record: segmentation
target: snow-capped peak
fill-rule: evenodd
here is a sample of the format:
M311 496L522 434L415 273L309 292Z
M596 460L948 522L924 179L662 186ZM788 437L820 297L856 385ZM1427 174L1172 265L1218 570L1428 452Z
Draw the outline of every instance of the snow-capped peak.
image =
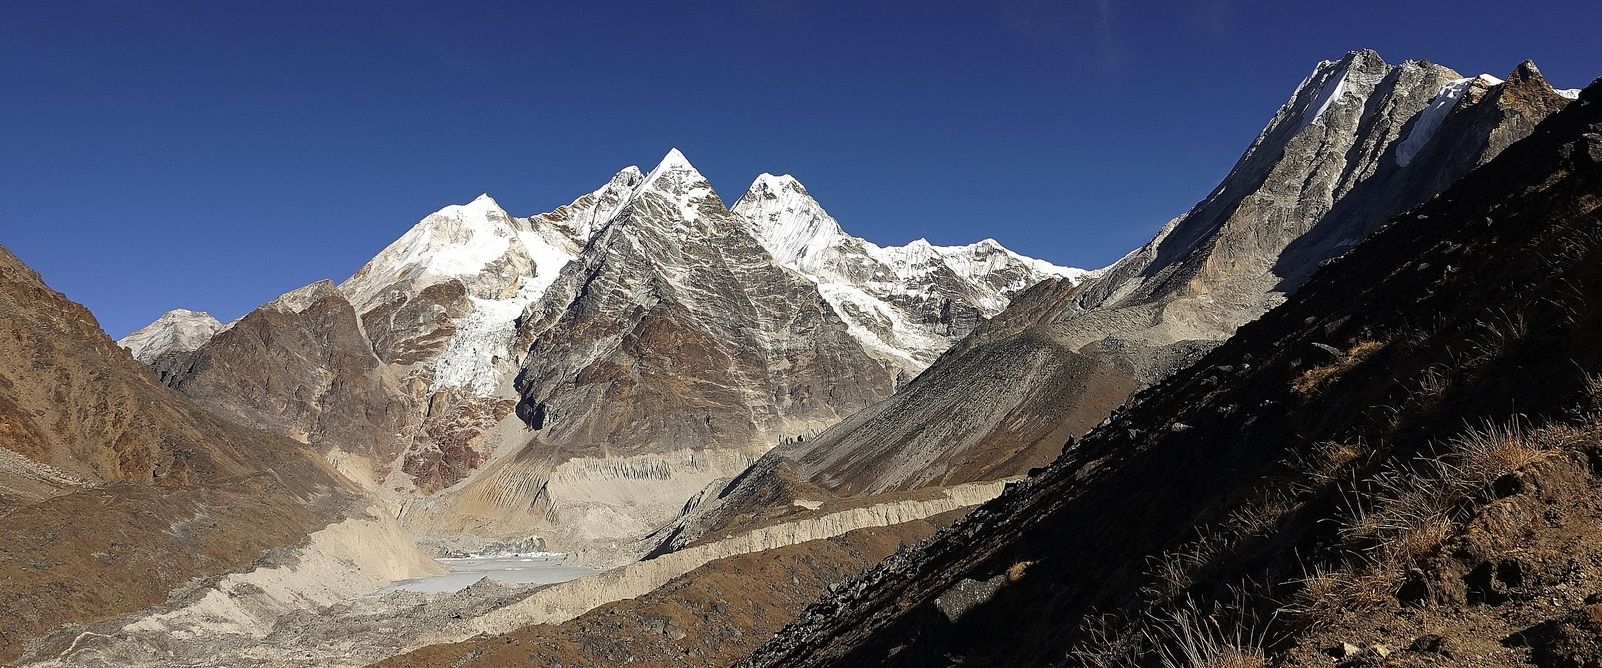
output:
M699 219L699 206L709 198L716 200L716 196L707 180L677 148L672 148L644 178L635 194L635 199L649 191L663 195L676 205L684 220L693 222Z
M793 176L762 173L730 210L779 263L809 278L847 324L849 332L875 355L916 372L968 330L945 320L948 309L970 309L964 317L981 318L1001 311L1013 294L1041 280L1058 276L1080 281L1087 272L1053 265L1008 251L992 238L966 246L940 247L920 238L901 246L884 247L848 234Z
M141 363L149 364L168 351L190 352L199 348L224 327L209 313L179 308L166 312L151 323L119 340L118 345L126 349Z
M797 180L790 176L764 173L759 175L731 210L746 223L748 230L780 263L805 274L811 274L821 269L828 259L831 250L854 241L806 190Z
M665 191L677 195L684 195L686 190L707 181L678 148L672 148L643 179L643 186Z

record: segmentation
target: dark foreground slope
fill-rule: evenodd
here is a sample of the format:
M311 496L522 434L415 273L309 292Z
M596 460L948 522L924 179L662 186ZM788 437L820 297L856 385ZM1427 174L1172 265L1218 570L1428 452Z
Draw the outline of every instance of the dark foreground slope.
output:
M27 639L42 636L63 624L94 622L163 602L171 590L192 580L248 566L269 549L295 544L342 514L355 495L320 459L291 441L229 424L161 386L148 371L102 332L90 312L54 291L12 254L0 247L0 662L15 659Z
M1296 295L1189 368L1140 394L1107 425L1067 448L1058 462L916 549L899 553L815 605L747 660L749 666L856 665L1331 665L1320 649L1333 644L1347 665L1596 665L1602 634L1602 510L1595 501L1602 467L1602 334L1602 86L1600 82L1497 158L1312 276Z

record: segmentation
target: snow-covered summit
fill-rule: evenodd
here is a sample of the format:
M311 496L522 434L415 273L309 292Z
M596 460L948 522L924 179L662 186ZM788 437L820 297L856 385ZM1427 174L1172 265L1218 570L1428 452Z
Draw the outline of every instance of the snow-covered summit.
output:
M410 295L432 284L452 279L461 281L471 295L488 299L505 298L519 291L525 280L547 285L578 250L565 231L546 225L533 226L528 220L512 218L493 198L484 193L467 204L447 206L424 218L339 286L360 313L400 291Z
M660 195L670 204L675 207L683 220L694 223L700 220L702 210L723 211L723 206L707 180L689 161L678 148L672 148L644 178L632 197L638 201L650 194Z
M190 352L200 348L224 327L209 313L179 308L168 311L151 323L119 340L118 345L126 349L141 363L149 364L168 351Z

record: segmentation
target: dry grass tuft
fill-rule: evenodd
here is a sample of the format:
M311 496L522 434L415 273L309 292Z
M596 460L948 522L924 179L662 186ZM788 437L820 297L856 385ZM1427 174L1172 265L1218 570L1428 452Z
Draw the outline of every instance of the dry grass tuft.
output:
M1324 569L1320 568L1295 583L1302 587L1280 611L1308 623L1331 620L1348 611L1363 611L1381 606L1394 599L1399 584L1396 575L1383 568L1376 573L1361 569Z
M1318 568L1299 581L1300 589L1284 611L1309 622L1329 619L1343 611L1361 610L1392 601L1407 571L1433 555L1485 504L1496 497L1494 488L1503 476L1528 469L1556 456L1564 447L1586 438L1584 429L1556 423L1533 431L1516 421L1503 425L1487 424L1441 444L1434 455L1409 462L1390 464L1360 482L1354 481L1342 491L1346 506L1340 530L1344 549L1355 560L1349 568Z
M1146 636L1121 616L1108 614L1088 617L1082 621L1079 627L1084 637L1067 652L1073 664L1093 668L1124 668L1141 664L1141 658L1151 650L1146 641Z
M1261 624L1249 614L1250 607L1238 590L1235 600L1228 604L1218 604L1210 611L1203 612L1193 600L1187 598L1185 605L1179 606L1156 618L1154 628L1144 630L1151 644L1157 648L1157 657L1164 668L1262 668L1268 665L1264 635L1267 624Z
M1505 352L1528 334L1528 324L1522 313L1510 312L1504 309L1500 309L1493 314L1477 322L1478 335L1469 343L1472 354L1472 365L1486 362Z
M1454 477L1453 482L1465 492L1473 492L1489 486L1503 475L1529 467L1551 458L1555 452L1551 445L1559 427L1549 427L1536 434L1531 434L1514 422L1504 426L1488 425L1484 428L1470 430L1449 444L1447 453L1441 457L1448 475Z
M1384 343L1372 340L1365 340L1355 344L1340 358L1327 365L1313 368L1305 372L1293 383L1292 390L1301 397L1308 398L1315 395L1323 388L1347 372L1384 347Z

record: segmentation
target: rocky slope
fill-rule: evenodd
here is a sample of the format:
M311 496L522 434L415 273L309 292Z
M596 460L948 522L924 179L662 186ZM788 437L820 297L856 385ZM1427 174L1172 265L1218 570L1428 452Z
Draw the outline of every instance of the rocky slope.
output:
M1602 341L1597 338L1602 296L1602 86L1600 81L1483 167L1309 277L1289 301L1247 326L1199 362L1140 394L1108 424L1070 446L1054 464L911 552L898 554L815 605L741 665L1344 665L1592 665L1602 657L1595 604L1602 516L1594 502L1602 440Z
M365 518L368 500L316 455L290 440L231 424L159 384L150 373L104 334L88 311L55 292L8 251L0 253L0 434L0 581L0 660L11 662L25 647L67 624L66 634L81 625L111 623L119 616L209 590L209 579L253 569L270 553L293 554L328 525ZM362 548L373 555L412 555L425 562L408 540L373 541Z
M340 285L326 281L293 291L245 316L191 353L160 357L154 364L163 381L232 420L286 434L319 448L339 470L390 501L401 521L417 533L548 539L554 545L627 559L626 541L670 521L690 497L713 481L731 479L776 443L815 433L880 400L1016 292L1046 276L1075 281L1081 273L1015 255L989 240L970 247L880 247L846 235L793 178L762 176L731 211L676 149L649 173L627 167L599 189L553 212L523 218L510 215L488 196L429 215Z
M1064 441L1106 417L1129 393L1187 363L1284 299L1323 261L1357 244L1392 215L1423 202L1533 130L1535 124L1570 101L1567 94L1553 90L1532 63L1521 64L1505 81L1485 75L1467 78L1437 64L1411 61L1391 66L1370 50L1319 63L1276 113L1222 183L1190 211L1168 223L1150 243L1082 281L1053 279L1015 296L1007 309L980 325L895 397L804 443L777 449L734 485L711 494L716 499L679 520L659 550L671 550L753 518L769 517L799 494L857 494L1016 475L1052 460Z

